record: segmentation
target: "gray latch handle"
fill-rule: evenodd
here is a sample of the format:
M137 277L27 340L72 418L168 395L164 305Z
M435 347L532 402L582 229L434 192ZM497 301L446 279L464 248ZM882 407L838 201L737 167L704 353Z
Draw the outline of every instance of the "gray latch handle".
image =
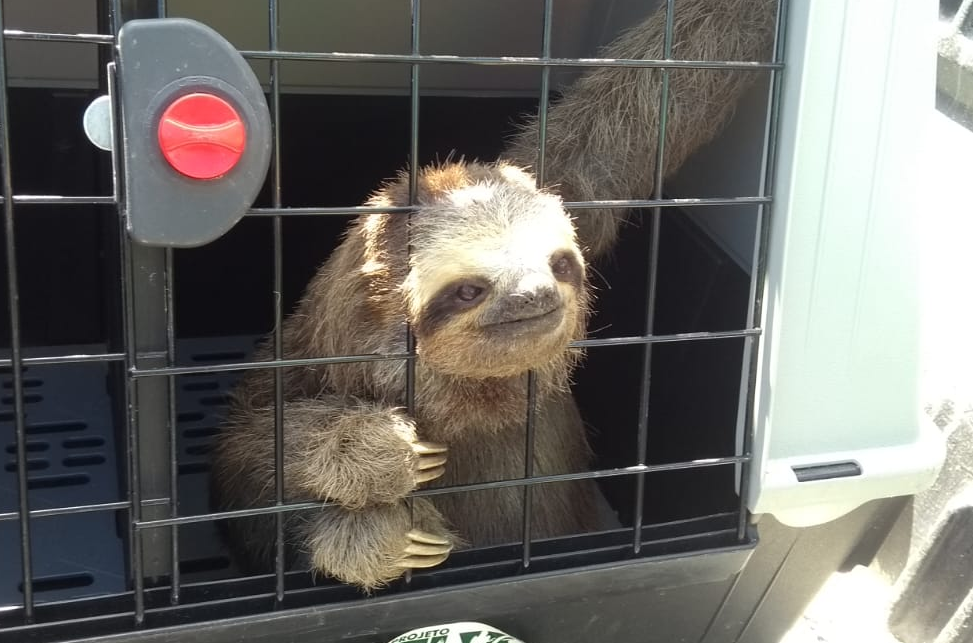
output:
M120 155L124 214L129 234L136 242L150 246L189 247L201 246L222 236L246 213L264 184L271 156L271 122L264 93L252 69L235 48L211 28L186 18L131 20L120 29L116 90L119 94L122 149ZM113 125L108 102L104 98L96 100L86 114L85 128L93 142L104 149L111 147Z

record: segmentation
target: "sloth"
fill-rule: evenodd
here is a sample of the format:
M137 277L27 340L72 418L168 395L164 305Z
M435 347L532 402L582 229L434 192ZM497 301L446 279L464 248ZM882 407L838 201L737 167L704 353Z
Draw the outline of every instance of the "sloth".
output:
M349 355L348 361L283 368L280 373L283 397L283 494L286 502L326 502L320 508L285 513L285 545L289 567L304 567L371 591L410 570L438 565L457 547L519 542L523 532L524 488L515 485L410 497L414 489L523 478L529 463L535 476L577 473L590 468L590 452L582 419L570 393L570 377L582 354L571 343L584 337L590 300L589 263L610 253L628 213L623 210L582 210L571 217L563 201L647 198L654 188L662 75L657 70L608 67L586 72L549 111L544 188L532 173L539 139L539 119L528 119L497 162L450 161L417 170L417 192L411 200L407 173L383 185L367 203L375 212L355 219L339 247L311 280L299 305L282 325L283 355L288 359ZM224 512L270 505L275 501L275 373L268 368L250 371L238 385L213 453L213 504ZM674 20L673 58L696 60L766 60L773 33L775 0L680 0ZM673 69L668 82L669 104L662 177L673 173L689 155L717 135L755 74L747 71ZM596 486L591 479L533 485L530 537L540 539L598 530ZM245 570L266 571L273 565L277 518L263 514L226 520L225 527L232 553ZM663 58L665 10L654 13L607 48L607 58ZM535 378L533 460L527 463L528 377ZM406 361L410 328L415 342L413 378ZM273 358L273 343L268 339L258 351L257 360ZM413 206L409 216L381 209ZM413 385L414 408L408 409L407 380ZM393 356L356 361L360 355Z
M282 326L284 353L289 359L328 355L405 354L407 322L415 331L415 414L404 412L406 366L403 359L289 368L284 372L284 482L287 501L326 500L336 505L288 517L286 531L292 565L302 561L342 581L372 589L401 575L405 569L439 565L458 542L488 545L518 540L522 531L523 489L511 487L404 500L420 483L449 485L524 477L528 370L535 373L534 475L577 473L587 468L588 447L580 417L568 389L570 373L580 354L568 345L583 336L589 298L584 262L572 222L558 196L537 188L535 177L512 165L457 162L425 168L419 173L416 211L410 216L392 213L363 215L353 224L342 244L315 275L295 313ZM256 370L243 379L215 449L214 485L218 507L230 510L274 502L274 375ZM596 529L595 493L592 481L540 484L533 489L532 537L545 538ZM276 519L265 515L228 521L229 537L248 569L266 569L272 560ZM367 203L376 209L408 205L408 177L403 175L377 192Z

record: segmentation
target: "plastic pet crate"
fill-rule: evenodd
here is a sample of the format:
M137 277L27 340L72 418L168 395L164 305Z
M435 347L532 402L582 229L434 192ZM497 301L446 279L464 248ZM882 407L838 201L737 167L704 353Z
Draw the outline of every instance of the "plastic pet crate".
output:
M7 0L0 9L4 46L0 77L0 152L4 259L0 419L0 640L33 641L314 641L383 642L417 626L481 619L529 643L571 640L745 642L776 641L831 571L869 559L878 539L900 515L902 499L929 484L942 457L938 441L921 423L915 397L915 310L908 167L918 134L910 130L933 78L914 28L936 12L930 0L838 4L778 2L776 52L766 61L612 61L657 73L681 65L755 70L759 75L726 129L634 211L611 258L591 270L598 299L573 387L596 454L591 469L614 524L594 533L459 551L437 568L418 571L372 594L297 569L247 576L231 561L209 493L209 452L234 381L249 369L257 338L272 336L369 192L415 157L419 165L456 153L493 159L521 114L535 112L591 65L600 47L650 12L686 2L484 2L354 0L323 3L154 0ZM157 140L134 134L159 111L152 92L200 79L177 65L132 69L123 30L129 20L183 17L209 26L230 43L196 64L221 63L206 85L250 103L248 131L269 157L250 159L245 184L167 189L167 166L146 161ZM111 93L89 115L116 149L103 152L84 137L84 113L97 97ZM229 81L251 68L266 95L244 94ZM177 30L157 41L158 59L182 55ZM151 215L180 219L177 244ZM312 506L262 508L286 513Z

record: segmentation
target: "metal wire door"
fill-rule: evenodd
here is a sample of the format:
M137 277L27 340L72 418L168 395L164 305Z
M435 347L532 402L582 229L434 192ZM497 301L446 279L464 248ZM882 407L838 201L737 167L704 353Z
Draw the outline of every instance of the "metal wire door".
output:
M0 137L10 343L9 356L0 362L9 372L11 470L16 472L17 509L0 513L0 520L18 528L21 604L0 617L0 634L40 641L127 631L333 601L358 601L358 593L341 585L316 585L285 568L283 526L286 513L320 507L323 503L288 503L284 501L283 476L284 368L372 360L406 361L408 408L415 408L415 343L411 333L405 354L335 356L301 360L285 359L281 331L284 314L284 220L289 217L350 217L371 211L354 205L289 207L285 192L287 169L281 161L281 66L286 60L409 65L409 159L419 159L422 70L429 65L520 66L538 70L540 135L536 167L538 183L544 184L545 127L550 101L552 69L627 66L655 70L664 78L660 114L667 114L669 71L682 68L759 70L770 77L760 193L728 198L666 199L662 173L666 119L661 119L654 194L632 201L611 200L567 203L569 209L641 208L653 241L646 251L648 278L644 330L638 335L581 340L574 345L591 351L620 346L643 348L639 421L631 433L636 460L629 466L556 476L538 476L533 473L534 378L529 379L526 452L528 465L522 478L415 492L416 497L516 486L524 492L523 539L517 550L505 549L474 570L475 552L440 571L408 577L392 591L435 588L600 563L614 563L669 553L751 542L746 503L752 440L753 363L759 338L762 261L771 206L783 44L779 33L773 62L672 60L671 18L679 0L667 0L669 23L663 60L564 59L551 57L552 0L544 0L540 56L438 56L422 52L420 0L411 0L411 53L384 55L322 51L291 51L280 48L280 1L267 0L267 49L241 51L244 58L269 64L268 102L274 128L267 205L250 209L247 217L269 220L273 291L274 360L267 362L227 359L189 364L177 356L175 251L133 244L124 227L121 145L116 138L110 195L44 195L19 193L12 174L11 127L5 47L0 48ZM117 316L102 351L83 354L28 355L22 340L18 263L17 221L37 205L98 206L115 212L117 273L106 288L114 294ZM276 445L276 505L226 514L209 511L188 515L180 511L179 420L178 391L185 378L236 373L259 368L275 371ZM114 372L115 411L123 447L118 465L123 468L118 500L51 507L32 507L30 469L32 434L29 412L31 367L61 368L88 363L106 363ZM758 213L745 326L728 331L654 334L660 230L666 211L685 207L712 208L753 205ZM741 440L734 455L652 464L646 458L653 352L655 344L737 340L744 344L737 419ZM38 601L32 529L41 521L82 514L118 515L126 548L125 588L109 597L88 601ZM615 534L581 537L538 552L531 539L532 485L587 479L625 478L634 486L631 527ZM277 519L276 565L273 575L207 583L183 582L180 529L256 513L273 514ZM740 505L730 514L709 517L706 529L686 537L672 535L673 525L648 525L643 517L647 476L661 472L722 467L738 471ZM166 3L109 1L102 8L104 32L96 34L25 32L4 28L4 43L17 40L83 43L98 48L104 65L103 90L110 89L118 32L128 18L166 16ZM409 163L409 185L413 204L417 189L417 164ZM778 32L784 21L783 5L778 12ZM392 210L408 217L411 207Z

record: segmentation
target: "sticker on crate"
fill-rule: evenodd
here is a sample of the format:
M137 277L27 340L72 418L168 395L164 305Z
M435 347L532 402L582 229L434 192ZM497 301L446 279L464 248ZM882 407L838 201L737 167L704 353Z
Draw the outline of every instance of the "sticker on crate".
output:
M455 623L425 627L412 630L397 637L388 643L524 643L518 639L485 624L474 622L460 622Z

